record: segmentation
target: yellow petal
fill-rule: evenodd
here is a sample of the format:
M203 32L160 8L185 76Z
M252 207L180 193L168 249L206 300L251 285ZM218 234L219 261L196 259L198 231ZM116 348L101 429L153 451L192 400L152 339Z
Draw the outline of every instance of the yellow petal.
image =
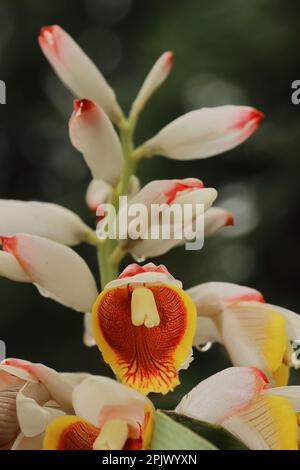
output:
M101 430L82 418L75 416L61 416L54 419L47 427L43 444L43 450L92 450L94 442L99 434Z
M94 442L93 447L94 450L122 450L125 444L128 437L128 426L125 420L118 419L112 419L105 422L97 438Z
M298 427L296 413L291 403L287 398L276 395L268 395L260 398L246 411L226 421L223 426L241 439L247 445L254 450L264 450L268 449L275 450L298 450Z

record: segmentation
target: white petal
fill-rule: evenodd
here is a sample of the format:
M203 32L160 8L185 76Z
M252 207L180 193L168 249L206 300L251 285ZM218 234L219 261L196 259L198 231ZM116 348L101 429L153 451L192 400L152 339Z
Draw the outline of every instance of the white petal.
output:
M184 115L172 122L161 130L158 134L144 144L144 151L147 156L158 154L180 160L184 160L204 158L213 156L234 148L248 138L256 129L263 114L251 107L237 106L222 106L214 108L203 108L199 110L192 111Z
M31 201L3 200L0 200L0 234L3 236L15 235L17 233L28 233L34 235L42 236L66 245L75 245L86 239L87 233L90 229L75 213L61 206L54 204Z
M91 313L89 312L84 314L84 329L83 342L87 347L91 347L96 345L96 342L93 334L92 327L92 322Z
M57 25L42 27L39 38L39 43L43 52L59 77L63 82L77 98L87 98L93 100L101 106L113 121L119 121L122 115L120 108L116 100L114 92L95 65L87 56L70 35Z
M13 255L4 251L0 251L0 275L13 281L24 282L31 282L31 280L23 269Z
M91 311L91 307L97 296L97 290L94 278L84 260L73 250L65 246L44 238L25 234L19 234L14 237L3 238L3 249L14 255L32 282L38 286L41 293L52 298L69 307L81 312Z
M212 207L208 209L204 216L204 226L205 236L211 235L220 229L226 226L233 225L234 221L233 215L228 211L224 209L217 207Z
M99 180L94 179L90 183L87 189L86 196L86 201L87 205L91 211L96 212L99 205L105 203L108 197L111 190L111 186L103 180Z
M26 370L19 367L15 365L10 365L6 364L6 360L5 360L1 362L0 367L0 379L9 386L15 382L14 378L20 379L22 381L27 382L31 382L36 383L37 379L34 374L32 374Z
M254 301L263 302L263 297L260 292L252 288L231 283L215 282L208 282L193 287L187 290L188 294L190 295L197 307L198 315L205 316L211 316L219 314L226 308L231 305L241 301Z
M36 436L44 432L49 422L57 416L63 415L64 412L56 408L50 408L46 406L42 406L47 402L50 396L46 388L40 383L38 384L27 384L18 392L16 400L17 414L21 432L27 437L31 437Z
M212 319L207 317L198 316L197 320L197 324L196 331L193 341L193 345L197 348L201 349L200 346L208 343L212 343L217 342L222 343L222 339L216 325Z
M193 191L182 194L177 195L172 204L178 204L184 207L184 204L190 204L195 207L193 214L196 215L196 205L204 205L204 212L208 210L216 199L218 195L216 189L212 188L202 188Z
M74 101L74 110L69 123L70 138L73 145L76 149L82 153L94 179L102 180L114 186L118 181L123 167L123 159L121 145L118 136L106 114L100 107L91 101L84 99Z
M137 284L144 283L142 284L151 283L161 283L175 286L182 289L182 285L181 281L177 280L171 275L166 273L158 272L145 272L130 276L118 278L108 283L105 287L106 289L108 288L117 287L129 284Z
M63 372L65 373L59 373L62 378L65 379L74 387L87 378L91 375L91 374L83 372L75 372L67 373Z
M199 189L203 189L203 183L201 180L194 178L184 178L186 179L156 180L152 181L144 186L131 200L131 204L144 204L148 208L150 208L152 204L171 204L176 201L176 198L182 195L191 193Z
M26 372L42 383L49 393L49 397L55 401L63 410L69 413L73 411L71 394L74 387L77 383L77 381L71 380L65 374L61 374L54 370L42 364L35 363L15 358L8 358L3 361L3 365L11 366L16 369L18 368L22 373ZM79 380L85 378L79 376Z
M138 407L142 416L144 412L144 405L151 402L146 397L135 390L106 377L89 377L74 388L73 395L73 404L76 414L86 419L98 427L104 416L100 416L105 412L108 412L110 407Z
M91 211L96 212L98 206L106 202L107 202L108 197L111 190L111 186L103 180L92 180L89 185L87 189L86 196L86 201L87 205ZM128 197L129 199L137 193L140 189L140 183L138 178L134 175L132 175L129 182L128 193Z
M247 408L259 395L266 383L257 369L250 367L231 367L216 374L201 382L184 397L176 408L176 412L201 420L218 424L242 410Z
M43 446L43 443L44 435L42 434L38 436L32 437L34 438L29 438L20 433L13 445L11 449L12 450L42 450Z
M169 74L172 66L173 60L173 53L169 51L161 55L155 63L148 74L133 104L132 109L133 113L137 113L141 111L145 104L156 90L165 81Z

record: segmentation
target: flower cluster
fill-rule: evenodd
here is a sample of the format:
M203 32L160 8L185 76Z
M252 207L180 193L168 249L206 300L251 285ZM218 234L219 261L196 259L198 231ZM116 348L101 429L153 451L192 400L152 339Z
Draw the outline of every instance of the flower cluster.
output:
M103 377L86 374L59 373L45 366L16 359L6 359L0 366L0 447L15 449L89 449L151 449L154 434L159 434L155 408L146 395L151 392L166 394L180 384L179 371L188 367L192 359L192 348L219 341L227 350L234 367L224 370L202 382L181 400L174 412L188 418L220 425L251 449L299 449L297 414L300 410L300 388L287 386L290 367L297 366L290 343L300 337L300 319L294 312L266 303L260 292L252 288L227 283L215 282L198 285L185 291L181 282L173 277L164 265L132 263L119 275L119 264L127 253L140 263L148 258L158 256L185 242L184 236L178 239L176 223L171 226L169 239L152 239L148 232L156 227L147 224L147 236L131 237L131 228L138 222L130 210L136 203L150 210L153 204L162 204L162 218L157 222L159 234L164 222L164 210L188 204L192 207L186 224L193 226L200 216L204 218L204 235L208 236L233 223L233 214L213 204L217 197L217 189L205 187L201 179L191 178L153 181L141 188L135 173L139 160L160 155L176 160L187 160L211 157L231 149L242 143L257 129L263 113L251 107L232 105L194 110L174 120L138 147L134 147L134 134L140 113L152 95L165 81L172 69L173 53L163 53L150 70L133 103L128 118L124 114L113 91L101 73L70 36L60 26L48 26L41 29L39 42L43 52L57 74L75 97L74 109L69 122L70 141L83 157L92 174L85 201L102 228L111 216L103 211L104 204L109 203L115 208L117 221L121 226L122 207L119 202L122 195L129 198L130 223L119 238L101 238L73 212L56 204L10 200L0 200L0 233L2 244L0 255L0 274L14 281L34 284L41 294L84 314L84 343L89 346L97 345L104 359L122 383ZM97 251L102 285L99 290L87 263L70 247L83 242L93 245ZM204 211L197 211L199 203Z

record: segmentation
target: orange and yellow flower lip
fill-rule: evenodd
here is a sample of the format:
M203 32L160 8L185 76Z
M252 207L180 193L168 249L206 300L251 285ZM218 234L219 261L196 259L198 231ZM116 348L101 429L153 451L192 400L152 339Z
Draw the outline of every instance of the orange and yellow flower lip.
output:
M154 427L154 409L150 403L144 406L144 418L142 423L135 423L135 429L132 432L132 425L127 424L124 420L111 419L104 423L98 427L81 417L73 415L60 416L51 421L46 430L43 445L43 450L140 450L150 448L151 440ZM109 446L110 438L113 444ZM106 449L106 441L108 445Z
M108 285L97 299L93 307L93 330L96 341L105 361L110 365L122 382L146 394L150 392L167 393L179 384L178 371L190 355L196 324L196 309L191 299L164 267L150 264L145 266L131 265L126 271L127 276L121 275L119 279ZM136 289L146 289L136 294ZM147 308L151 314L147 318Z

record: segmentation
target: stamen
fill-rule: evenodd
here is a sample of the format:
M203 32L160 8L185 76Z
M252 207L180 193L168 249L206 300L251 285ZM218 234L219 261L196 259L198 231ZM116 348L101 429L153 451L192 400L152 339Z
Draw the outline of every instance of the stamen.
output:
M126 421L118 419L113 419L106 422L103 426L97 438L94 442L93 447L94 450L122 450L127 440L128 436L128 426Z
M140 326L144 324L147 328L151 328L160 325L160 318L156 304L154 296L152 291L146 287L142 286L137 286L139 287L135 287L132 293L131 304L131 317L133 325Z

